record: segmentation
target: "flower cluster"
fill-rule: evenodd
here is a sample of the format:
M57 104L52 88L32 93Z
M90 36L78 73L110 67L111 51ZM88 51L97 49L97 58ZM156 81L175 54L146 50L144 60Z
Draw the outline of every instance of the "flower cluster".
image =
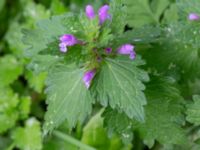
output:
M68 49L68 47L73 46L77 44L81 43L74 35L70 34L65 34L61 36L59 40L60 40L59 47L61 52L66 53ZM125 55L129 55L129 56L131 60L135 59L136 55L135 51L134 50L134 46L130 44L125 44L121 46L116 50L117 55L118 54ZM99 23L100 27L106 20L111 20L111 16L109 13L109 7L108 5L103 5L98 11L98 15ZM92 80L94 77L96 73L96 69L94 68L84 73L83 79L82 79L87 89L90 87ZM85 13L88 19L91 20L95 18L96 16L94 9L91 5L87 5L85 9ZM106 54L109 54L113 52L113 49L110 47L108 47L104 49ZM101 56L98 56L97 59L98 62L102 61L101 60Z

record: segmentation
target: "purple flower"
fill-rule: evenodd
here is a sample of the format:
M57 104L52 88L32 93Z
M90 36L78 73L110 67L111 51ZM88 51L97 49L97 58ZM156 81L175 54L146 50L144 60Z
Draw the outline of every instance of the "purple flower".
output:
M68 46L72 46L76 44L77 44L78 41L77 41L76 37L71 34L65 34L60 37L60 41L61 43L65 43L67 47Z
M135 51L131 51L133 52L130 52L130 58L131 60L135 59L136 55Z
M194 13L190 13L188 17L188 19L192 21L199 20L200 18L200 16L198 14Z
M75 38L76 37L70 34L65 34L63 35L59 38L60 40L60 45L59 43L60 51L63 52L67 52L67 46L72 46L78 43L78 40Z
M118 54L129 55L130 55L130 59L133 59L131 60L135 59L136 55L135 51L134 50L134 46L130 44L126 44L122 45L119 49L118 47L118 52L117 50Z
M95 69L85 72L83 79L85 85L87 89L89 89L91 82L96 72L96 69Z
M96 70L94 69L86 72L85 73L83 79L85 85L87 89L89 88L92 80L96 72Z
M60 50L60 51L65 53L66 51L67 53L67 47L65 43L61 43L59 44Z
M95 17L95 12L93 8L93 6L89 5L87 5L85 9L86 16L90 19L96 18Z
M108 54L110 54L112 52L112 48L108 47L109 48L105 48L105 52Z
M103 24L106 20L111 18L110 14L108 13L109 9L109 6L107 5L102 6L99 10L98 13L100 24Z

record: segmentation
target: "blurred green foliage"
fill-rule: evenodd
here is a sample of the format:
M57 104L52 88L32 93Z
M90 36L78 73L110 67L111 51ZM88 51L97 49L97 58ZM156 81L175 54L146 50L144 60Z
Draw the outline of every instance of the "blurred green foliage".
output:
M90 42L95 35L99 35L99 47L108 45L116 48L124 42L136 44L136 50L146 62L144 68L150 75L151 82L147 83L145 92L148 104L145 108L146 116L146 123L139 123L135 120L131 120L122 112L118 112L109 108L102 112L98 104L94 105L94 110L91 116L81 126L79 123L71 130L69 130L70 124L65 122L57 129L65 135L67 140L53 133L46 137L43 136L42 126L44 122L44 114L46 111L44 88L47 74L44 70L57 62L61 60L50 55L39 55L33 58L31 62L24 55L26 51L26 47L22 42L23 33L27 33L27 29L36 29L37 25L44 29L46 24L38 24L38 21L49 18L54 15L62 15L69 12L79 13L88 4L92 4L96 8L111 1L101 0L12 0L0 0L0 150L7 150L17 149L26 150L77 150L85 146L92 149L103 150L140 150L144 149L161 150L200 150L199 141L200 137L199 96L193 94L200 94L199 85L200 69L199 46L199 23L188 22L187 17L188 13L193 12L200 13L200 0L194 0L113 0L111 6L111 11L114 17L110 30L106 29L99 33L96 21L91 24L82 16L84 33L78 33L81 38L87 35L87 40ZM63 27L57 17L53 17L47 24L52 33L60 34L64 31L71 32L70 29ZM34 36L32 45L40 43L45 44L41 40L42 31L37 33L33 32ZM81 61L76 52L69 55L77 56L77 61ZM47 80L47 84L52 84L55 80ZM33 47L36 51L40 51L40 47ZM90 111L91 106L81 112ZM53 45L47 50L52 50L55 43L50 43ZM61 111L61 115L66 117L65 112ZM119 40L112 40L117 36ZM35 72L30 71L31 68L37 71ZM76 75L69 78L72 79L76 78ZM125 9L121 9L122 3ZM49 39L53 38L49 33ZM30 41L30 39L24 39L24 41ZM77 116L74 111L74 119ZM70 61L70 58L62 58L65 59ZM72 20L77 23L76 18ZM122 34L125 28L126 33ZM111 36L111 32L116 33ZM61 122L65 119L61 118Z

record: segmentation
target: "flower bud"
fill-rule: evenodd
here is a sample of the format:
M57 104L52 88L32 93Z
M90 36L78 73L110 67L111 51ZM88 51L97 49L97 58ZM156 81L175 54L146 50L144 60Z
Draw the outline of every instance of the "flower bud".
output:
M89 5L87 5L85 9L86 16L90 19L94 19L95 17L95 12L93 8L93 6Z
M83 79L83 81L87 89L89 89L89 88L91 84L91 82L96 72L96 70L94 69L86 72L85 73Z
M107 5L105 5L101 7L98 12L99 20L100 24L103 24L106 20L111 18L110 14L108 12L109 10L109 6Z

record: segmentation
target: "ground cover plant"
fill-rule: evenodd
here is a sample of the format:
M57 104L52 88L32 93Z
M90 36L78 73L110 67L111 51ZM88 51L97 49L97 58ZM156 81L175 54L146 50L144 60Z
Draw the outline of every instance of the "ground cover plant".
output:
M200 150L200 56L199 52L200 46L200 0L83 0L18 0L14 1L0 0L0 7L0 88L0 149L7 150L130 150Z

